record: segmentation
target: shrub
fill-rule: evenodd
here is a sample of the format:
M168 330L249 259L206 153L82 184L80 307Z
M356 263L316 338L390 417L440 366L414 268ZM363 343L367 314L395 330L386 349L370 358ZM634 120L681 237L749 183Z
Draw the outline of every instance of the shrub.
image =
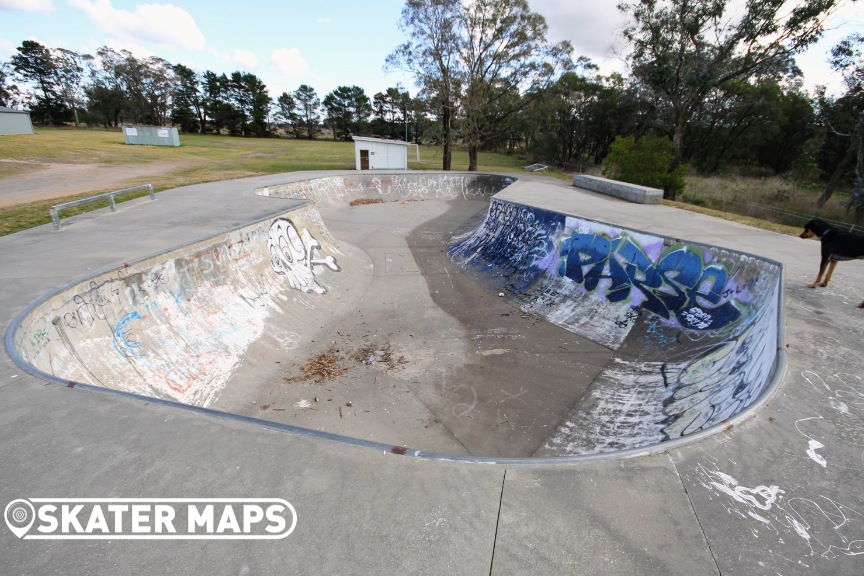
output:
M673 160L671 141L658 136L646 135L639 139L618 136L613 143L610 152L603 163L603 174L608 178L666 190L673 188L680 193L684 190L685 183L684 178L687 172L687 166L682 164L674 172L670 171Z

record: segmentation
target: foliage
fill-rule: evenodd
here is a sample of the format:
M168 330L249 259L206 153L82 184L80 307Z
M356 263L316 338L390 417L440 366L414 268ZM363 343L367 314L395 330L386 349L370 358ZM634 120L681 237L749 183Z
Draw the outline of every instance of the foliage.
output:
M81 91L85 76L84 61L91 58L63 49L50 49L35 41L25 40L12 57L10 62L18 78L33 85L31 115L47 124L64 121L71 116L78 125L78 110L81 106Z
M0 106L4 106L13 108L22 102L22 95L17 85L13 84L13 75L14 71L11 62L4 62L0 61Z
M410 137L408 133L410 123L412 135L415 131L414 126L416 122L414 113L415 109L414 104L408 92L403 90L399 87L392 87L383 92L376 93L373 97L372 104L373 118L370 125L373 134L394 138L400 138L410 142Z
M319 109L320 107L320 101L314 89L310 86L303 84L291 94L296 104L296 122L293 126L293 132L296 137L301 138L313 139L320 131L319 125L320 121Z
M645 121L640 109L645 107L637 91L626 83L623 77L616 75L605 77L593 74L597 67L584 57L576 63L582 72L569 72L564 74L552 85L541 91L535 103L526 111L525 136L529 153L539 161L555 164L565 168L573 166L581 172L586 165L595 165L601 163L608 153L616 136L623 134L641 135Z
M322 103L326 113L325 121L332 130L334 139L351 140L351 135L359 135L365 131L372 108L370 101L364 90L358 86L340 86L325 96Z
M660 122L672 139L675 164L684 162L685 140L688 125L701 111L710 95L733 81L775 77L790 70L792 56L813 43L821 34L825 16L836 8L838 0L805 0L790 7L781 0L747 0L742 7L730 8L731 0L623 0L618 7L630 17L623 34L633 48L629 58L633 77L656 98ZM667 197L674 199L677 189L670 188Z
M684 178L687 172L686 165L680 164L673 168L673 153L671 144L668 139L653 135L646 135L638 139L627 137L616 138L603 165L603 173L607 178L665 190L673 186L679 191L684 189Z
M821 94L819 99L820 107L820 118L827 129L822 159L834 169L818 203L820 207L825 204L846 174L852 169L854 181L852 202L848 206L855 209L859 219L864 218L864 201L859 201L864 187L864 48L864 36L856 34L845 39L832 49L831 67L843 76L847 91L840 97L833 99Z
M464 119L464 139L469 148L469 170L476 170L476 155L479 147L509 127L508 119L531 103L541 89L554 81L560 72L569 68L572 46L567 41L552 45L546 40L547 24L542 15L531 11L526 0L475 0L461 4L459 54L464 91L461 96Z
M421 94L429 105L429 111L438 118L440 126L440 140L443 146L442 170L450 170L452 165L453 123L460 87L458 63L459 41L458 16L461 6L460 0L407 0L401 14L399 26L409 40L396 48L386 59L386 68L406 71L413 74L417 85L421 87Z

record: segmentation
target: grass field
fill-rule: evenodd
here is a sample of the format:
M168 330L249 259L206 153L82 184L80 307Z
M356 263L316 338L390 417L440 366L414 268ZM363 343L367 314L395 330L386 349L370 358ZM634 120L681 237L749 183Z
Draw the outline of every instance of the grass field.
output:
M124 145L120 131L57 129L38 128L35 135L0 137L0 159L14 162L0 162L0 187L4 178L24 174L38 169L40 164L98 164L108 166L163 165L165 169L142 183L151 182L157 192L186 185L276 173L307 170L349 170L354 168L354 142L323 140L310 141L279 138L260 139L205 135L181 135L181 147L133 146ZM96 186L88 192L26 203L0 209L0 236L50 222L48 207L114 189ZM478 158L480 171L520 172L524 164L518 157L499 154L481 153ZM420 146L420 162L414 149L409 150L409 168L421 170L441 169L441 150L437 147ZM453 170L466 170L469 163L466 151L456 151L453 160ZM61 215L67 216L107 206L107 201L66 210ZM136 198L131 193L122 200Z
M354 146L352 142L312 141L278 138L263 139L182 134L180 147L135 146L124 145L121 131L38 128L35 135L0 137L0 160L12 160L0 163L0 187L6 177L23 176L45 164L78 164L126 167L153 165L155 174L138 184L152 183L157 192L186 185L267 174L307 170L350 170L354 168ZM814 206L819 190L802 188L776 178L706 177L690 176L680 202L668 204L786 233L796 233L807 218L815 216L841 221L849 221L841 202L846 198L838 192L821 211ZM93 189L83 193L20 204L0 209L0 236L50 222L49 206L119 188L94 185ZM524 173L525 160L515 155L479 153L479 171ZM419 170L441 170L441 147L420 146L420 162L414 149L409 149L409 168ZM457 149L454 153L452 170L466 170L468 165L467 151ZM64 217L106 206L107 201L63 211ZM550 176L569 180L570 174L550 172Z

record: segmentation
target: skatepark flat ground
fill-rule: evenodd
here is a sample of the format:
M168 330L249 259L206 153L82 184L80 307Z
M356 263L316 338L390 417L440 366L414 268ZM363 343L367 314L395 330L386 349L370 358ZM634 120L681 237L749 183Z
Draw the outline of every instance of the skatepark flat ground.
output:
M4 354L0 371L0 504L20 498L285 498L297 510L297 528L286 539L271 541L24 541L0 527L0 573L5 574L652 574L861 574L864 570L864 385L861 352L863 311L855 307L864 295L864 262L841 263L829 288L809 290L818 266L818 244L666 207L630 204L577 189L550 178L524 174L498 197L667 236L730 248L781 261L786 268L786 338L789 363L782 385L766 406L743 423L700 442L642 457L551 465L481 464L427 460L293 434L144 401L60 386L26 374ZM254 187L337 174L319 172L282 174L186 187L160 193L155 203L144 199L65 220L61 232L46 226L0 238L0 311L7 326L29 303L73 279L285 212L299 201L253 196Z

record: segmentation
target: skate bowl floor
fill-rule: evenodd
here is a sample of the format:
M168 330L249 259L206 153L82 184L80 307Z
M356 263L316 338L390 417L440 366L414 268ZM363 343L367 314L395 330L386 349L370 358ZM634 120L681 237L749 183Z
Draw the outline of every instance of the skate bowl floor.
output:
M727 249L654 235L601 222L512 202L505 195L514 178L496 175L405 173L334 176L259 188L256 195L298 199L298 206L279 215L76 281L28 307L9 328L7 346L17 364L32 374L69 385L134 395L232 417L259 420L263 425L416 455L483 460L535 458L562 459L622 456L705 436L745 416L765 400L782 376L782 268L777 262Z

